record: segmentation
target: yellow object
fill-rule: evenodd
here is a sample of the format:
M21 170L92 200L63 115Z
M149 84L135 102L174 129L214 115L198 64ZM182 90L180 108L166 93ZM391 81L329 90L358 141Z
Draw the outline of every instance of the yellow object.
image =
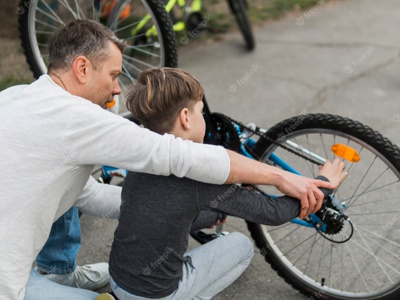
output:
M336 144L331 147L332 152L336 155L344 159L353 163L357 163L360 159L360 157L356 150L355 150L352 148L343 144Z
M108 109L112 108L115 104L115 100L114 98L111 102L107 102L107 107Z

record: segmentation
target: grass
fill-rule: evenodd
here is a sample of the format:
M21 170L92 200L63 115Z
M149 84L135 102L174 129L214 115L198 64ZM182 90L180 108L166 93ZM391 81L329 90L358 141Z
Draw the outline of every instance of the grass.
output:
M32 78L30 77L23 77L19 75L15 75L13 74L2 78L0 81L0 91L12 86L22 84L28 84L32 82Z

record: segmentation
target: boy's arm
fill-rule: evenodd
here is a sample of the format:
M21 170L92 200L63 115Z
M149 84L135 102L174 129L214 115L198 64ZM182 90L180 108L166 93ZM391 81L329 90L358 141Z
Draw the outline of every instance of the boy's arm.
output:
M278 190L284 194L300 200L302 209L301 214L301 219L313 212L315 213L321 207L323 199L323 195L318 188L334 188L331 183L315 179L300 176L260 162L253 160L229 150L227 150L230 160L230 172L226 183L244 183L266 185L272 185L278 188Z
M251 222L268 225L281 225L300 215L301 207L299 200L288 196L274 198L262 196L257 193L241 187L234 185L224 187L204 184L201 184L199 196L205 198L199 199L202 209L208 209L213 210L234 216L239 217ZM320 189L326 198L334 190L326 189ZM320 176L316 179L330 182L325 177Z

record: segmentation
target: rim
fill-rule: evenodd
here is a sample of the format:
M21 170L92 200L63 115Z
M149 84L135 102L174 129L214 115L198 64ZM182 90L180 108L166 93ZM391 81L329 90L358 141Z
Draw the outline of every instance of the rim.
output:
M346 203L346 212L354 226L354 236L342 244L331 242L319 235L315 229L303 227L292 223L287 223L278 227L260 225L267 242L276 257L291 274L318 293L330 295L341 298L358 298L362 299L382 297L398 288L400 280L400 259L397 254L400 247L399 235L400 225L400 211L396 211L394 206L400 197L399 186L400 173L392 164L375 149L361 140L339 131L324 129L304 129L287 134L284 140L290 140L314 152L318 155L332 159L334 154L328 150L333 143L343 143L353 147L359 152L361 159L358 165L346 162L346 169L350 170L349 176L338 189L333 196ZM293 156L283 149L273 145L268 148L262 156L261 160L266 163L271 153L275 151L291 162L297 163ZM316 177L318 170L303 160L301 172L307 177ZM369 162L361 167L364 160ZM376 166L377 172L370 171Z
M112 110L122 115L127 115L124 103L124 99L128 89L128 85L136 81L137 74L146 69L152 67L162 67L165 63L164 51L165 49L164 42L161 37L159 25L153 11L145 0L136 1L126 0L120 7L121 10L131 4L129 14L122 17L122 11L115 15L121 18L114 22L112 31L120 38L126 41L128 45L123 54L123 75L118 79L122 90L121 96L117 99L118 105ZM78 1L53 1L50 5L48 1L40 0L33 2L29 12L28 26L29 40L32 52L40 70L44 75L47 71L47 66L46 64L48 57L47 41L50 36L58 27L58 26L74 19L91 19L106 24L107 20L100 16L100 12L104 9L104 1L100 2L98 10L92 0L89 5L86 0ZM149 46L138 45L134 45L134 41L143 37L138 35L121 38L121 29L120 24L124 25L125 30L129 29L124 23L129 22L130 18L139 11L144 13L150 13L150 18L148 24L155 26L157 34L149 37L158 40ZM149 59L141 61L127 52L133 53L137 53L148 54ZM134 73L127 71L131 68L138 72ZM148 63L148 61L154 62L157 57L157 63ZM52 8L53 3L58 7ZM81 6L86 3L86 8Z

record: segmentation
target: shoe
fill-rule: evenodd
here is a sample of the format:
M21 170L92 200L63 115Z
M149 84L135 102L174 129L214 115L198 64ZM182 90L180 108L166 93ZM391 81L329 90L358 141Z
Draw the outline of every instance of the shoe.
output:
M96 264L87 265L81 266L77 266L74 272L66 274L49 274L41 275L54 282L67 286L80 288L90 290L96 290L107 285L109 281L108 263L98 263Z
M111 295L107 293L103 293L105 294L99 294L101 295L97 296L95 300L115 300L115 298Z

